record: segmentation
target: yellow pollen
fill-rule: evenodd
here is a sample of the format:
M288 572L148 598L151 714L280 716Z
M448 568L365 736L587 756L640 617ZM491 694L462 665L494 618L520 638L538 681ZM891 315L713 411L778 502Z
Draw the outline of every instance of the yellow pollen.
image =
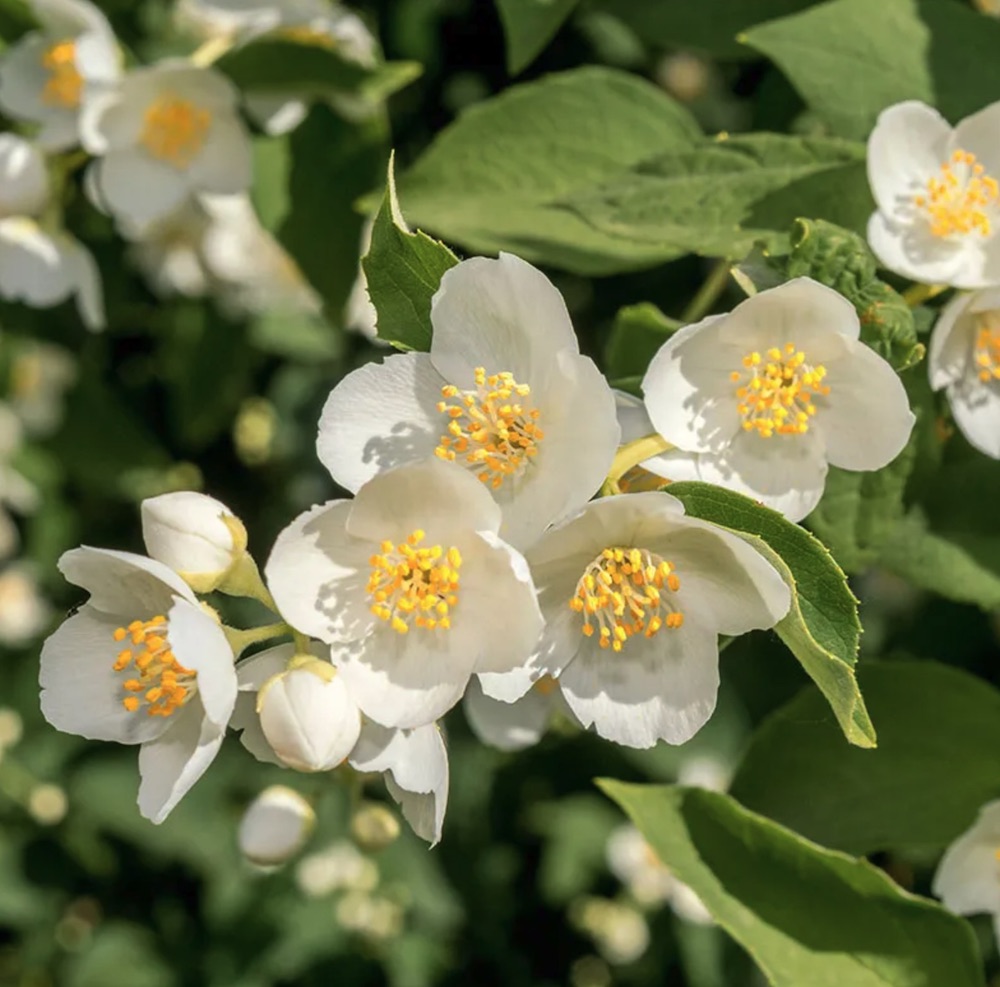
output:
M440 459L465 463L479 479L494 489L499 488L506 478L520 476L537 453L544 434L539 427L539 411L522 400L530 397L530 386L518 383L508 371L487 376L484 367L475 369L475 391L462 391L453 385L442 386L442 399L436 407L446 419L446 434L442 436L435 452Z
M751 352L742 359L743 372L735 371L731 374L732 381L739 384L735 392L743 429L748 432L755 431L762 437L769 438L775 435L799 435L809 432L809 421L817 412L815 400L829 395L831 388L823 383L827 371L823 365L813 366L807 363L805 354L791 342L782 349L774 347L763 353Z
M683 615L667 598L667 592L678 592L680 581L669 562L646 550L636 548L608 547L591 562L578 582L575 595L569 602L570 609L583 615L582 634L587 637L597 635L599 646L620 653L629 638L639 634L649 639L664 628L675 629L683 625Z
M186 99L167 93L155 100L147 109L144 116L144 127L139 141L153 157L166 162L177 168L187 168L202 149L211 126L212 118L211 112Z
M426 534L418 528L401 543L382 541L378 554L372 555L369 560L371 570L367 586L371 613L401 634L409 633L411 626L432 630L436 628L447 630L451 625L451 611L457 605L462 557L457 547L445 548L439 545L422 547Z
M137 620L114 631L113 641L124 645L113 665L114 671L128 675L120 687L126 694L121 701L128 712L136 712L145 705L148 716L170 716L187 703L195 693L196 673L181 665L172 652L167 636L167 619L161 615L146 621Z
M83 85L83 79L77 68L75 59L76 49L75 42L70 39L53 44L44 50L41 57L41 64L49 76L42 90L41 99L46 105L74 109L80 105Z
M928 180L925 192L914 197L914 204L926 214L932 235L940 237L977 233L982 236L990 235L992 228L991 218L1000 198L1000 187L996 179L986 174L984 168L972 153L957 148L948 161L941 165L940 174Z
M979 316L975 340L973 357L979 379L984 383L993 380L1000 380L1000 313L989 312Z

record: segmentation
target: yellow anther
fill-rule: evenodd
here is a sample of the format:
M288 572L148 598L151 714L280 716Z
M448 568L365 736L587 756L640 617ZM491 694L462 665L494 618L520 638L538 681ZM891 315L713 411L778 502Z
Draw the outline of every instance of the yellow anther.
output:
M600 647L620 653L630 637L639 634L652 638L662 627L674 628L682 625L682 616L665 596L665 590L676 592L680 587L680 581L669 562L646 550L633 547L610 547L603 550L588 566L578 582L574 596L569 602L569 609L584 616L581 631L588 638L597 634Z
M408 633L412 626L429 630L450 628L450 610L457 605L462 559L460 551L454 545L446 549L439 545L421 546L427 534L421 529L416 529L403 541L397 544L387 540L380 544L381 554L372 555L369 560L371 570L367 586L371 613L401 634Z
M830 392L829 386L823 383L827 371L822 365L812 366L807 363L805 354L792 343L787 343L783 350L776 347L767 350L769 362L763 365L759 352L749 353L741 360L746 372L734 372L730 378L741 386L736 388L737 410L741 418L743 430L768 438L776 434L783 435L805 434L809 429L809 419L818 412L813 398L827 396Z
M55 106L73 110L81 105L83 79L76 66L76 46L74 40L63 40L48 47L42 52L41 59L42 68L48 73L48 78L43 87L41 95L42 102L49 106Z
M1000 380L1000 314L988 312L978 316L973 356L976 371L980 380L985 383L994 380Z
M992 232L992 221L1000 195L1000 186L995 178L988 176L974 154L959 149L954 152L949 160L941 165L940 174L929 179L924 192L914 197L914 205L926 215L932 235L939 237L974 234L985 236Z
M447 417L445 430L434 453L443 460L464 462L482 482L497 490L508 477L517 477L523 473L531 459L536 456L544 435L538 424L540 411L509 400L512 396L530 397L530 387L517 382L510 373L504 372L487 376L484 368L479 367L474 370L475 391L460 391L453 385L445 385L440 392L446 400L437 403L438 411Z
M127 712L135 712L144 706L148 715L169 717L186 704L193 695L196 681L196 673L180 664L173 653L168 639L166 618L160 614L145 621L134 621L126 627L116 628L111 637L119 643L129 640L129 646L118 653L112 668L117 672L133 671L120 685L127 695L121 700Z
M207 138L212 122L211 112L184 98L168 93L155 100L147 109L144 116L144 126L139 141L153 157L181 169L188 167L201 151Z

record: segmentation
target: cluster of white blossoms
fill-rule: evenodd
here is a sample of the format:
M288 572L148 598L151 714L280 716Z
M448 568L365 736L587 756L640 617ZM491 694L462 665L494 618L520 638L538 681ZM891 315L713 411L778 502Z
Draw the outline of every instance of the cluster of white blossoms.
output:
M936 110L920 102L910 101L892 106L882 113L868 143L868 176L877 207L868 226L868 242L883 265L894 272L931 286L934 293L947 287L961 289L942 310L932 335L927 364L933 390L945 390L957 425L973 447L994 458L1000 458L1000 220L1000 103L994 103L952 127Z
M359 17L326 0L251 0L178 4L178 15L200 13L200 25L213 24L206 44L189 58L172 58L124 70L122 52L105 15L87 0L29 0L38 27L0 54L0 108L32 135L32 142L13 134L0 135L0 296L36 307L49 307L75 294L83 321L92 330L105 325L99 273L90 253L59 225L64 176L89 159L83 186L93 204L113 218L119 232L131 243L131 256L157 293L214 298L236 314L272 311L318 313L320 302L289 255L260 223L247 193L252 181L252 147L242 111L272 134L288 132L304 118L308 107L305 94L242 93L208 62L230 49L265 35L298 44L335 48L345 58L367 67L377 62L376 42ZM354 105L346 97L336 107L345 114L371 111ZM50 188L50 164L59 175L58 187Z
M512 751L537 741L555 717L632 748L685 743L714 711L719 683L718 637L773 627L790 607L790 590L772 565L736 534L686 515L682 501L655 487L621 494L614 481L636 445L665 441L654 433L620 446L648 421L681 444L706 442L677 460L731 463L745 477L782 472L795 514L815 497L827 459L854 468L878 468L905 443L913 421L900 385L890 367L860 342L854 310L831 290L804 279L752 298L734 312L682 330L655 360L646 382L646 408L618 398L579 345L562 296L541 272L512 255L464 260L446 273L431 303L431 351L390 355L349 374L332 390L321 416L316 450L334 479L355 495L309 508L279 534L260 579L242 524L224 505L198 493L169 494L143 502L143 533L149 557L82 547L63 556L62 572L92 596L45 644L42 655L42 710L54 726L85 736L141 745L139 805L143 814L159 822L208 767L229 727L256 758L303 772L340 771L381 779L415 832L433 844L440 838L450 782L442 718L463 699L472 727L484 741ZM229 627L195 595L210 592L254 597L274 611L279 623L243 631ZM302 816L283 795L260 818L288 821L289 846ZM271 859L252 837L268 828L249 822L250 857ZM250 646L282 637L292 640L249 653ZM874 414L885 429L867 428Z

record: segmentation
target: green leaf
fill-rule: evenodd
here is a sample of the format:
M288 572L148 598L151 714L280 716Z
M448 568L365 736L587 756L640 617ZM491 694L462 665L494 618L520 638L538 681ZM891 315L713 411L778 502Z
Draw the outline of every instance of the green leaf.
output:
M754 28L745 33L745 42L775 61L809 105L837 134L860 139L868 136L881 109L899 101L917 99L936 106L953 122L1000 97L1000 77L995 68L995 53L1000 47L1000 23L957 3L928 0L835 0Z
M863 163L864 147L844 140L768 134L753 134L703 140L695 144L649 160L597 187L589 187L562 199L562 204L600 232L632 243L658 246L664 259L690 252L719 257L742 257L759 238L778 245L785 230L799 215L820 216L863 229L873 208Z
M636 785L601 780L600 786L627 812L665 864L697 893L718 923L751 954L773 987L980 987L984 984L978 949L968 924L933 902L904 892L883 872L867 862L810 843L797 834L747 810L726 795L698 789Z
M18 40L35 26L35 21L25 0L0 0L0 50L6 45Z
M793 591L791 612L774 628L828 700L848 741L860 747L874 747L877 739L854 674L861 629L857 613L857 603L842 572L825 547L807 531L777 513L740 494L701 482L670 483L669 492L683 501L687 513L738 533L773 564Z
M355 208L355 200L379 184L387 157L387 122L381 114L357 123L348 123L326 106L317 105L289 139L291 161L288 182L288 211L278 231L278 237L323 300L327 319L334 324L340 324L344 307L358 272L363 217Z
M236 85L247 91L293 94L302 97L318 97L347 94L369 99L384 99L419 76L423 68L416 62L386 63L373 66L364 65L346 56L335 48L280 39L265 39L231 50L218 61L217 67L228 75Z
M529 65L548 44L576 6L579 0L495 0L502 21L507 44L507 69L512 75L519 73Z
M567 198L608 181L648 158L692 146L699 137L699 128L690 114L660 89L628 73L594 66L548 76L537 82L515 86L496 97L472 107L438 135L430 147L398 183L403 211L414 223L476 253L509 250L533 262L548 263L583 275L598 275L651 266L677 254L653 243L637 243L597 230L563 204Z
M771 716L755 733L732 785L732 795L749 807L823 844L858 854L912 847L943 848L968 827L983 804L1000 796L1000 691L975 676L936 662L893 661L867 664L859 671L866 699L879 727L879 749L865 752L846 749L835 722L813 691L806 690Z
M609 0L608 9L630 25L648 44L660 47L692 49L727 59L753 57L753 53L737 41L738 35L755 24L786 16L814 4L818 0L702 0L680 3L669 0Z
M444 273L458 262L454 254L443 244L418 231L410 231L400 211L396 193L393 158L390 158L385 196L374 223L370 250L363 260L369 295L377 313L377 329L379 337L402 349L429 350L432 334L430 316L431 302Z
M647 302L623 307L617 314L605 350L605 371L610 378L618 378L644 374L652 358L662 345L683 324L664 314L657 306Z

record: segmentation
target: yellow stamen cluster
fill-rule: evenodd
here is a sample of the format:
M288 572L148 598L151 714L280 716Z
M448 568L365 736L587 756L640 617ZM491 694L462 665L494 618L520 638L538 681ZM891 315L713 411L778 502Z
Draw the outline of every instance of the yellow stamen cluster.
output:
M114 631L114 640L119 643L128 642L126 646L118 655L113 667L116 672L125 672L132 667L135 672L122 684L126 695L122 702L127 711L135 713L144 705L148 715L169 717L186 704L194 695L196 674L179 663L172 651L167 636L167 624L165 616L159 615L145 621L135 621Z
M526 406L521 400L530 396L530 386L517 382L510 373L504 372L487 376L484 368L480 367L475 370L476 391L461 391L453 385L442 386L443 400L436 405L439 412L449 417L448 434L442 437L435 451L439 458L449 461L461 461L468 465L481 481L495 489L499 488L507 477L520 475L536 455L544 434L538 425L539 411Z
M770 438L775 434L786 435L805 434L809 429L809 420L818 412L813 398L828 395L831 389L822 383L827 373L822 364L814 367L806 363L805 354L789 342L784 349L770 348L763 357L759 352L751 352L742 359L744 371L734 371L731 375L732 382L740 384L735 393L738 400L737 409L742 419L742 428L747 431L756 431L761 437Z
M975 342L974 358L979 378L982 382L988 382L992 380L1000 380L1000 319L992 313L980 316Z
M585 616L581 632L588 637L598 634L600 647L620 652L628 638L638 634L651 638L663 628L676 629L683 625L683 615L665 598L664 591L676 592L681 584L671 564L649 551L636 548L609 547L605 549L588 566L578 583L574 597L569 602L570 609Z
M53 44L44 50L41 57L41 64L49 76L42 90L41 99L46 105L74 109L80 105L83 85L83 79L76 66L76 47L74 41L67 40Z
M446 549L441 546L420 547L426 535L420 528L409 535L405 542L397 544L387 540L380 544L380 553L370 556L371 571L367 586L371 602L371 612L401 634L407 633L412 625L426 629L449 629L451 609L457 605L462 559L459 550L453 547Z
M957 148L948 161L941 165L940 176L934 176L927 182L926 193L914 196L914 204L926 213L932 234L939 237L977 233L984 236L992 232L991 216L1000 198L1000 184L988 174L972 153Z
M146 109L140 142L153 157L166 162L178 168L187 168L202 149L211 126L212 116L211 112L186 99L170 94L166 94L157 99Z

